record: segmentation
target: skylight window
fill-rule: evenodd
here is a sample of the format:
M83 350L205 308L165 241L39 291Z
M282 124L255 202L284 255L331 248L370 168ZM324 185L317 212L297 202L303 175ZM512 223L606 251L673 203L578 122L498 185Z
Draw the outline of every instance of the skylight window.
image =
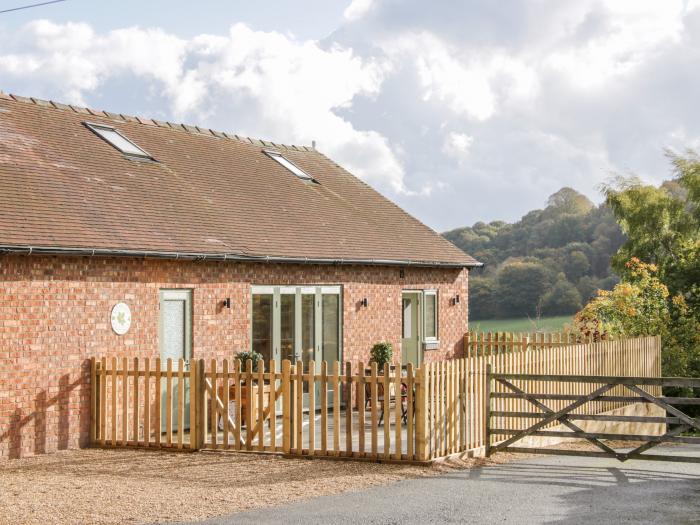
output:
M122 134L112 127L100 124L86 123L85 125L92 131L125 155L151 159L152 157L142 149L122 135Z
M265 151L265 154L277 162L295 175L299 178L305 181L314 182L318 182L309 175L297 166L287 159L281 154L277 152L273 151Z

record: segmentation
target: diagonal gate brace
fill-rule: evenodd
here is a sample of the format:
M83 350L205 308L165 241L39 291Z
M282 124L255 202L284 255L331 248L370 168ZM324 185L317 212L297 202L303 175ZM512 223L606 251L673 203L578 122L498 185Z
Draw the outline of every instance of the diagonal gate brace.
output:
M502 384L513 391L523 396L525 399L548 415L557 414L551 409L532 395L525 392L521 389L507 380L501 379L496 379ZM509 442L511 443L521 439L533 432L537 431L540 427L536 428L531 427L514 436L508 440L492 447L493 449L497 451L508 446ZM587 440L605 452L622 461L621 454L594 437L586 437ZM582 428L572 422L568 418L566 413L555 419L575 432L583 432ZM597 390L604 390L594 397L598 397L617 385L613 384L609 384ZM577 402L559 412L570 411L585 403L576 404ZM590 398L584 402L592 401L596 398ZM587 398L596 393L594 392L585 397ZM539 422L542 427L547 423ZM552 421L552 418L547 421Z

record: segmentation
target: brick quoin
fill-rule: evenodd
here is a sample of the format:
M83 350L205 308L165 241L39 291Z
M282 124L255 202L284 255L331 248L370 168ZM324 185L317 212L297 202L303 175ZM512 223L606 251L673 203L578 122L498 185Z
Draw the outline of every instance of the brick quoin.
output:
M314 265L158 260L153 259L0 255L0 460L83 446L88 444L90 400L89 365L90 357L158 357L159 289L181 288L193 289L193 358L232 358L236 352L250 348L251 285L343 285L343 361L369 362L369 350L376 341L387 340L394 344L396 362L400 362L402 289L438 289L440 348L424 352L424 361L434 361L463 355L462 340L467 327L468 269L405 268L382 266ZM128 333L120 337L112 331L109 318L112 306L121 300L131 306L132 324ZM231 297L231 309L222 308L222 299ZM452 305L452 298L459 293L460 302ZM367 297L369 307L358 304Z

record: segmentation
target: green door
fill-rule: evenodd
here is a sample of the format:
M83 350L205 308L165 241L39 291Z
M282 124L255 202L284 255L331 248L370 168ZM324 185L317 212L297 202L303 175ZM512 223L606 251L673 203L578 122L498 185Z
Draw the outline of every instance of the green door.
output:
M189 380L186 376L184 383L184 390L181 394L176 377L180 359L184 360L185 371L189 371L189 361L191 356L192 336L192 290L160 290L160 310L159 339L161 363L162 370L166 370L168 357L173 360L172 403L171 407L167 407L166 383L165 378L162 379L161 396L161 432L166 432L166 415L168 409L172 410L172 423L173 431L177 431L178 400L180 395L184 395L184 423L185 429L189 429Z
M411 363L415 366L420 366L422 361L420 324L421 292L403 292L402 297L402 346L401 350L402 360L402 366Z

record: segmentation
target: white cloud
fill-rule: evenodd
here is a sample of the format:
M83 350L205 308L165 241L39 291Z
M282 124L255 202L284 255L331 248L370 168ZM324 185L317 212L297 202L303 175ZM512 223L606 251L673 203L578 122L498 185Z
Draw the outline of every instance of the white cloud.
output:
M423 100L446 106L457 116L464 117L483 122L497 114L499 103L504 103L514 98L519 99L531 98L537 93L538 87L537 77L529 66L522 62L501 52L482 53L477 50L456 48L435 35L427 32L409 33L386 39L381 44L384 51L396 62L412 60L422 89Z
M700 47L700 13L698 0L621 0L617 1L581 0L577 2L510 0L507 9L496 9L486 0L464 3L433 3L429 10L421 0L404 0L400 3L378 2L366 16L348 24L336 37L362 54L375 54L377 48L393 63L380 95L381 108L367 106L365 116L373 111L391 115L399 124L384 123L383 118L370 119L384 135L405 145L406 177L412 187L422 183L436 188L430 202L399 196L398 201L438 228L448 228L478 220L511 219L542 204L547 195L568 184L599 200L596 186L613 172L635 172L656 182L670 175L663 148L696 147L700 129L700 109L695 101L700 84L700 70L695 65ZM480 195L465 207L464 198L470 195Z
M185 42L158 29L144 30L133 28L114 30L105 35L96 34L89 25L80 23L54 24L44 19L28 23L14 39L4 42L0 39L0 71L10 76L22 78L41 84L50 84L58 96L76 104L86 104L85 94L95 90L109 79L129 74L160 82L166 92L172 94L177 89L184 57Z
M563 73L572 84L581 88L599 88L607 85L617 77L631 72L665 50L667 46L679 43L683 30L683 15L686 8L683 0L667 0L663 2L654 1L626 0L605 3L599 16L604 16L607 23L605 29L592 35L583 42L574 41L551 52L544 60L545 64Z
M368 181L396 192L406 192L403 167L385 137L375 131L358 129L336 112L351 107L356 97L373 97L378 93L383 79L383 68L374 60L365 60L338 45L324 49L314 41L298 41L279 33L255 31L242 24L233 25L227 36L201 35L187 41L157 30L130 28L99 34L86 24L55 24L45 20L27 24L18 39L0 43L0 72L33 85L49 84L39 91L51 91L53 97L85 105L92 96L107 90L127 76L132 76L144 83L174 118L281 142L308 144L317 139L321 150ZM107 108L122 112L123 108Z
M344 11L343 15L345 19L349 21L353 21L357 20L361 18L368 13L371 9L376 0L353 0Z
M445 139L443 143L442 152L449 157L453 158L460 162L464 161L469 155L474 138L465 133L451 132L445 137Z

